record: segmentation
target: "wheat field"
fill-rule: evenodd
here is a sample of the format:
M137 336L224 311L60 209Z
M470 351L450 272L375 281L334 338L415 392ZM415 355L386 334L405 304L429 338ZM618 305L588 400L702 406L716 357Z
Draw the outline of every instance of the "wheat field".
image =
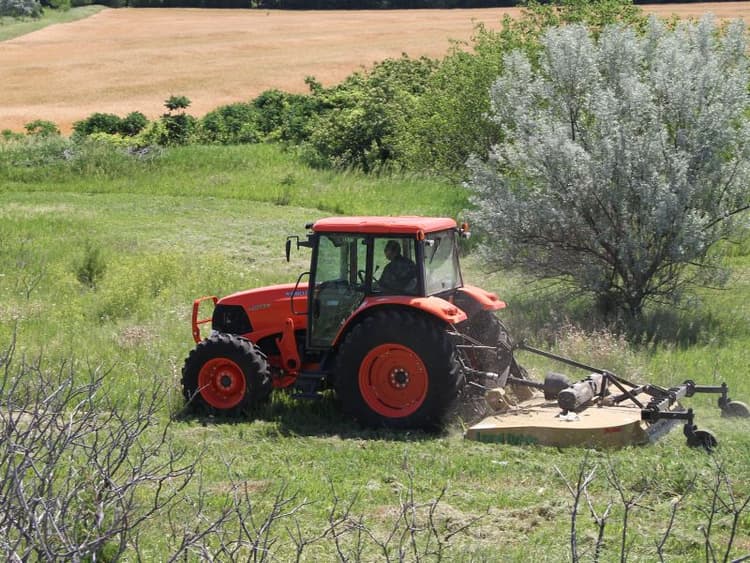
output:
M22 130L24 124L39 118L54 121L67 133L73 122L98 111L122 115L138 109L152 119L164 111L163 101L171 95L186 95L192 100L190 112L200 116L220 105L250 99L270 87L292 92L306 92L305 77L314 76L325 85L335 84L354 71L384 59L402 55L439 57L445 54L454 41L468 42L478 22L499 29L502 16L521 13L515 8L460 10L340 11L288 11L164 9L106 9L86 19L50 26L35 32L0 43L0 129ZM663 15L698 16L709 10L719 17L750 17L750 2L726 2L645 6L645 10Z

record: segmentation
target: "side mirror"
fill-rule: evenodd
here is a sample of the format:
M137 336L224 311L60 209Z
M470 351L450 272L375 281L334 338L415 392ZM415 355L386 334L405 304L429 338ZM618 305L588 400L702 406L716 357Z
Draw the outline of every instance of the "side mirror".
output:
M291 237L288 237L286 241L285 246L285 250L286 262L290 262L291 247L292 243Z

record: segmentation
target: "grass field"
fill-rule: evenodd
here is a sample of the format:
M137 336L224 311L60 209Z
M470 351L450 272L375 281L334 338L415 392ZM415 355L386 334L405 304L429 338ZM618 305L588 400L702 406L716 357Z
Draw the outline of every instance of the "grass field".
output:
M22 130L25 124L37 119L52 120L68 133L73 122L98 111L124 115L137 109L153 119L163 113L163 101L171 95L186 95L192 100L191 113L200 116L222 104L251 99L266 89L277 88L291 92L306 92L305 77L312 75L327 86L337 83L352 72L387 58L401 55L439 57L445 55L452 41L468 41L476 24L482 22L490 28L498 28L504 14L517 15L518 9L497 8L473 10L334 11L323 12L149 9L105 9L85 19L54 25L2 42L0 66L4 82L14 87L0 89L0 129ZM662 15L699 16L709 10L720 17L750 17L750 2L719 2L643 6L646 11ZM9 36L12 26L0 26L0 40ZM21 24L24 34L34 29L31 22Z
M160 383L165 401L152 432L159 432L180 408L179 370L192 344L189 321L192 298L207 294L223 295L244 288L293 280L306 268L307 255L301 251L287 264L282 253L286 234L302 234L304 223L330 213L424 213L460 216L465 200L456 188L395 177L377 179L312 171L271 145L221 149L198 147L175 149L148 162L111 162L78 170L65 163L26 167L0 152L0 350L16 335L15 363L37 360L52 373L65 363L82 376L96 367L106 372L104 392L129 410L139 391ZM582 463L599 467L589 493L599 514L613 502L602 560L619 560L623 504L606 471L613 467L626 496L644 495L629 514L628 560L656 561L655 546L667 528L672 507L680 507L665 553L669 561L703 560L706 546L699 526L707 526L716 463L724 464L735 498L742 503L750 494L750 422L720 418L712 397L695 397L699 427L714 430L721 444L714 456L686 448L679 428L654 445L609 452L476 443L464 440L459 423L440 435L367 431L341 416L332 396L316 402L297 401L279 394L255 421L224 422L190 417L176 421L169 429L169 444L199 458L199 473L182 497L179 513L190 519L201 491L210 499L206 514L216 514L238 482L247 492L258 519L270 510L280 491L300 505L298 524L309 537L327 526L332 512L341 513L346 503L374 537L362 539L362 559L352 531L342 536L340 550L355 560L386 560L382 545L410 500L434 506L433 516L443 539L464 526L468 528L447 539L443 561L569 561L571 497L559 473L574 482ZM466 279L499 293L511 305L504 317L515 332L619 373L669 384L691 379L704 383L729 382L734 399L750 398L747 368L750 363L750 250L746 244L736 249L730 259L738 271L729 291L698 295L691 306L667 317L661 342L635 348L606 333L587 335L564 327L569 320L585 321L585 312L574 306L554 302L542 291L509 274L486 274L472 255L465 260ZM164 560L174 545L167 545L174 521L161 517L142 530L141 545L150 560ZM294 560L293 521L291 516L273 528L275 561ZM91 289L76 279L87 249L96 249L106 267ZM307 549L305 561L339 560L330 535ZM741 517L732 558L750 554L750 514ZM718 547L731 531L731 512L721 507L712 524L712 539ZM596 531L583 505L579 535L582 549L592 549ZM525 357L521 360L539 377L549 366ZM414 560L408 530L397 528L406 540L406 560ZM395 540L387 553L397 560Z

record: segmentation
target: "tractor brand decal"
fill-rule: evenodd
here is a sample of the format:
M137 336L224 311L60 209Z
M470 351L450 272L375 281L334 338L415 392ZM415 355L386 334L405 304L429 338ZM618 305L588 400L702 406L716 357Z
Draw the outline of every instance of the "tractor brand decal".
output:
M253 305L249 307L249 311L253 312L262 310L269 309L271 308L271 304L267 303L261 303L263 304L259 304Z
M295 291L289 291L285 293L286 298L287 297L303 297L307 296L307 290L297 290Z

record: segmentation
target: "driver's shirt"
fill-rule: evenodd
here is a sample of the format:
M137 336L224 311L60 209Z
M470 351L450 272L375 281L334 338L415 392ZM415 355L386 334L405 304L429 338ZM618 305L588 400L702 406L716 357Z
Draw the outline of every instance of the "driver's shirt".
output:
M416 265L410 260L402 255L398 255L386 265L380 278L379 285L382 289L394 292L398 292L413 293L416 288Z

